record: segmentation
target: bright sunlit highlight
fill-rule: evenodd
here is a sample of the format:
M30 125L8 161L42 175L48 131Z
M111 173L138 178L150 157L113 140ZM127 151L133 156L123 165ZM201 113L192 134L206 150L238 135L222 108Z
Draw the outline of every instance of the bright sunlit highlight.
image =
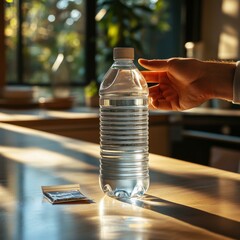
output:
M66 24L70 26L74 23L74 20L72 18L68 18L66 21Z
M52 71L55 72L57 71L62 62L64 58L64 55L61 53L59 53L52 67Z
M239 4L239 0L224 0L222 4L222 9L223 13L224 13L232 17L238 17Z
M232 24L237 20L239 13L239 7L240 5L239 0L223 0L222 3L222 13L225 20L222 25L222 30L219 37L218 54L218 58L223 59L236 59L238 58L239 46L239 26L236 24Z
M75 19L74 20L74 21L78 21L81 16L82 16L81 12L76 9L72 10L70 14L71 18Z
M66 9L68 6L68 0L62 0L58 1L56 6L57 6L58 9Z
M50 22L54 22L56 18L55 17L54 15L49 15L48 18L49 23Z
M95 17L96 22L97 21L100 21L105 15L107 11L105 10L107 9L102 8L97 14Z
M228 32L224 32L220 34L219 49L218 53L218 57L221 59L232 59L237 58L238 54L238 50L239 44L237 34L231 34Z

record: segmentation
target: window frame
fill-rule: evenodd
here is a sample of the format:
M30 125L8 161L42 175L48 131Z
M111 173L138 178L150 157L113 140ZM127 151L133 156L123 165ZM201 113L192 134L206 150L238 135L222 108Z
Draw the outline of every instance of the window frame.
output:
M1 54L0 63L0 91L3 88L6 82L6 63L5 46L5 40L4 34L5 26L4 15L5 17L4 10L4 4L0 4L0 50Z

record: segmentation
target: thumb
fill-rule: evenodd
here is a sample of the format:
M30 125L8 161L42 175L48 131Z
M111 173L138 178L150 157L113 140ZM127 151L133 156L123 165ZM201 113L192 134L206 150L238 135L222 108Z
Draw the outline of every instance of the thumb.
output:
M159 59L149 60L140 58L138 61L139 64L143 67L149 70L156 71L167 71L168 69L168 61L166 60L157 60Z

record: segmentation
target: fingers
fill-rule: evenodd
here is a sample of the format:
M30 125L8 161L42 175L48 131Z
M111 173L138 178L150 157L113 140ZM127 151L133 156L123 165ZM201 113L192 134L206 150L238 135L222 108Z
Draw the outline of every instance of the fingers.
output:
M158 83L158 84L151 87L149 87L149 109L170 110L176 110L178 105L178 101L179 97L177 92L171 84L171 81L169 80L168 71L169 66L168 61L169 60L153 60L139 59L139 64L151 71L142 71L142 74L147 82L150 83Z
M169 110L171 109L171 104L167 101L162 92L159 87L160 86L154 86L149 88L149 109L152 110L156 109Z
M167 71L168 69L168 61L166 60L153 60L141 59L141 57L138 61L139 64L145 68L149 70L156 71Z
M178 101L179 97L176 91L168 85L162 84L163 85L159 84L149 88L149 109L154 110L154 109L171 110L176 110L176 106L178 106Z
M157 99L149 98L149 109L152 110L172 110L171 103L167 101L164 99Z

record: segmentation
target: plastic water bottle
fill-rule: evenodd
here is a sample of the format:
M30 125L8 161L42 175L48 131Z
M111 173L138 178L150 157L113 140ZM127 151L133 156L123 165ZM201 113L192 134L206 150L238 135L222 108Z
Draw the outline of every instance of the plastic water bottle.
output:
M148 86L143 76L133 63L134 57L134 48L114 48L113 57L115 61L104 77L99 90L100 100L100 145L101 149L100 170L100 185L103 191L110 196L120 198L140 197L146 192L149 186L148 151Z

